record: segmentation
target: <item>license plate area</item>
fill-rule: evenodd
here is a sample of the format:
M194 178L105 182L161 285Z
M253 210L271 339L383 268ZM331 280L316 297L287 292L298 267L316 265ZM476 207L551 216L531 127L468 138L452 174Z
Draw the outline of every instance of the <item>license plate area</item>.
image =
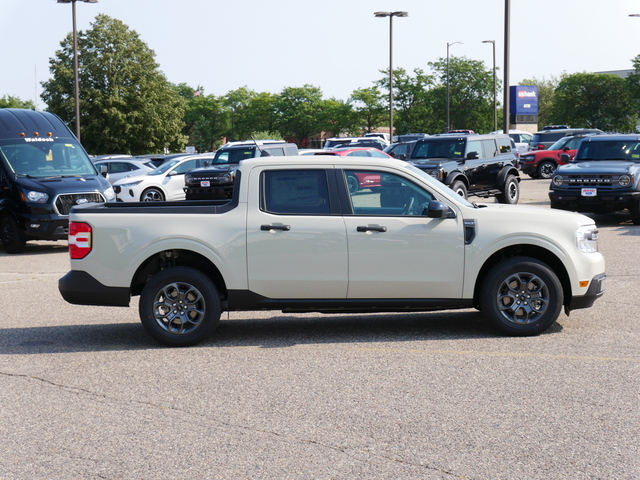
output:
M581 191L581 196L586 197L596 197L597 195L597 189L595 188L582 188Z

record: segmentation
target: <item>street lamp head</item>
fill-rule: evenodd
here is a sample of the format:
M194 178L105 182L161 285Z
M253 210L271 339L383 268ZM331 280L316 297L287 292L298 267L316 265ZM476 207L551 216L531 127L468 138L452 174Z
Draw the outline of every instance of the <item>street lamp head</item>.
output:
M377 11L379 12L374 12L374 16L379 18L386 17L407 17L409 12L403 11L388 12L384 11Z
M456 42L447 43L447 47L448 47L455 44L463 44L463 42L459 41L454 41Z
M486 40L482 41L482 43L491 43L495 45L495 40Z
M63 3L67 4L70 3L74 3L77 1L79 1L85 3L98 3L98 0L57 0L57 3Z

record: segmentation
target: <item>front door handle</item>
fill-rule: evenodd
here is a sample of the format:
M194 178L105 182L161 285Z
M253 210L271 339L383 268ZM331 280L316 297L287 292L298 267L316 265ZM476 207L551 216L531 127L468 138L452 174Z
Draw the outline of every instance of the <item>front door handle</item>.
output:
M358 226L357 228L357 232L366 232L371 231L384 232L388 231L386 226Z
M279 230L284 231L290 231L291 228L290 225L261 225L260 230L263 231Z

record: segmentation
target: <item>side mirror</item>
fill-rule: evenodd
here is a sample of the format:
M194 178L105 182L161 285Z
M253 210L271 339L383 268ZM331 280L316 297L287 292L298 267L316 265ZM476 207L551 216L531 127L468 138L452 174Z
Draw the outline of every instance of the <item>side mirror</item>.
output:
M406 155L404 154L400 154L394 157L398 159L401 160L406 160Z
M103 177L108 178L108 169L107 165L103 164L99 165L99 172Z
M560 155L560 161L563 163L569 163L573 161L569 154L565 153L564 153Z
M442 202L435 200L431 200L428 205L423 212L423 214L430 218L449 218L451 211L449 206Z
M479 153L475 151L467 153L466 159L476 159L480 158Z

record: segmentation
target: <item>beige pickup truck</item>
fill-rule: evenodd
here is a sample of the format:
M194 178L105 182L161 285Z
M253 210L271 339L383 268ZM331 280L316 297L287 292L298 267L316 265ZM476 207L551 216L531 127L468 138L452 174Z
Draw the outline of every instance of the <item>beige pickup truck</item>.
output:
M488 322L507 335L537 335L553 325L564 305L565 311L590 307L605 291L605 261L598 251L596 226L591 219L580 214L527 206L471 203L424 172L400 160L350 157L315 156L311 157L271 157L246 160L239 166L232 200L92 204L75 206L70 213L69 247L71 271L59 280L59 291L72 304L128 306L131 296L140 296L139 311L142 324L153 338L169 346L193 345L213 335L223 311L258 310L337 313L372 312L410 312L477 307ZM359 188L347 188L356 181Z

